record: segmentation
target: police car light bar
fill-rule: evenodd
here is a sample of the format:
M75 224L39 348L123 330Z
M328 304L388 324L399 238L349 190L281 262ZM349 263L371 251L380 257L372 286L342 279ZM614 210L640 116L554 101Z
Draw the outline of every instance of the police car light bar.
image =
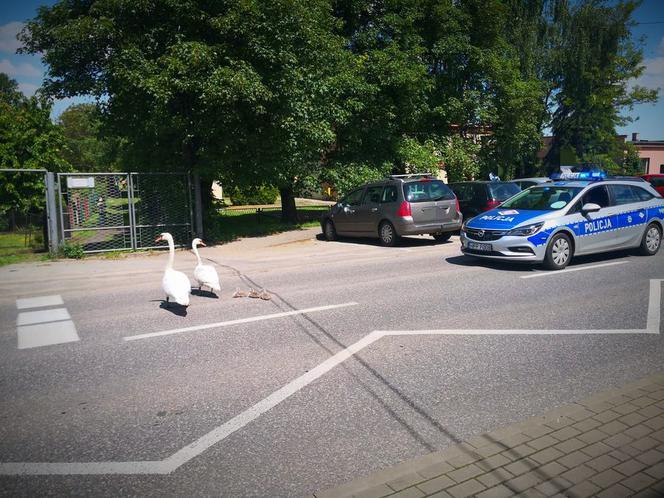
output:
M605 172L601 171L580 171L578 172L568 171L557 173L553 173L550 177L551 180L577 180L596 181L605 179L607 176Z

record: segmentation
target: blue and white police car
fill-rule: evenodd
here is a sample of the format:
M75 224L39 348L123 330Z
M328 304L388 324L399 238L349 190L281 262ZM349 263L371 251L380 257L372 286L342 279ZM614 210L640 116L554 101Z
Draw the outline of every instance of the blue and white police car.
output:
M637 247L643 255L655 255L661 245L664 222L664 198L647 183L634 179L613 179L597 173L571 173L563 179L531 187L515 195L496 208L481 214L465 222L461 230L462 252L467 255L484 258L542 263L548 269L557 270L565 268L573 256Z

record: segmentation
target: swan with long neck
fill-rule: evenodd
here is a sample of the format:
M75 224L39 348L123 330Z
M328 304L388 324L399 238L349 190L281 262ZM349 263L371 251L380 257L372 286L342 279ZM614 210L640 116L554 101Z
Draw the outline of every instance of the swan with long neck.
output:
M184 273L173 269L175 251L173 238L170 233L164 232L156 238L155 242L166 241L169 246L169 256L162 280L162 287L166 295L166 300L167 306L171 299L182 306L188 306L190 298L191 286L189 279Z
M199 285L199 291L203 286L208 287L212 290L217 292L221 291L219 277L216 270L213 266L203 264L197 248L198 245L205 246L205 243L199 238L195 238L192 242L192 249L197 258L198 263L194 270L194 277Z

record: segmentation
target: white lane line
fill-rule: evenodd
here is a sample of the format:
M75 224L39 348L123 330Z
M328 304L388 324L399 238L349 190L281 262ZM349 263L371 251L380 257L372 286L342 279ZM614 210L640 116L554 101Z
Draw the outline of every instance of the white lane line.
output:
M18 345L18 349L25 349L78 341L79 339L74 323L70 320L21 326L17 327Z
M39 323L62 321L72 319L66 308L56 308L58 309L53 309L19 313L17 319L17 326L21 326Z
M381 333L373 333L369 334L359 341L335 354L308 372L297 378L230 420L168 457L166 461L172 464L174 469L184 464L243 427L326 373L358 352L382 337Z
M202 330L229 326L239 324L266 320L308 313L328 310L350 306L358 305L357 301L339 304L315 307L304 309L265 315L256 316L228 321L207 324L196 326L174 329L156 332L123 337L123 341L132 341L149 338Z
M660 332L661 314L661 283L664 282L664 279L654 280L656 279L650 279L650 291L648 312L647 319L647 330L651 333L657 334Z
M16 305L18 309L25 309L60 305L64 304L62 297L59 295L51 295L47 296L42 296L30 298L18 299L16 301Z
M550 276L555 276L566 273L593 269L598 268L611 266L625 264L630 262L628 261L618 261L616 262L612 262L599 264L588 266L570 268L562 270L556 271L544 271L535 273L530 275L522 276L519 278L525 279L536 278Z
M52 462L38 463L14 462L0 463L0 475L48 474L53 475L100 474L165 474L170 473L235 432L239 430L272 408L360 351L383 337L402 335L445 335L451 333L456 334L462 332L458 330L436 330L432 331L373 331L357 342L332 356L313 369L292 381L230 420L214 429L190 444L161 461L133 462L98 462L62 463ZM544 331L506 330L500 332L521 334L531 332L542 334L575 333L597 334L606 333L623 333L660 334L661 283L664 279L650 280L650 294L646 329L630 330ZM464 332L470 334L482 332L470 330Z

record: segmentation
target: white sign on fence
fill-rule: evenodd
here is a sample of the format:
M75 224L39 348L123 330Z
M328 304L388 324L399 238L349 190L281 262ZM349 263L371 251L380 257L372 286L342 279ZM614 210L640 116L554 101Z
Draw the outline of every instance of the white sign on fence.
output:
M67 186L69 189L76 188L94 188L95 182L93 177L67 177Z

